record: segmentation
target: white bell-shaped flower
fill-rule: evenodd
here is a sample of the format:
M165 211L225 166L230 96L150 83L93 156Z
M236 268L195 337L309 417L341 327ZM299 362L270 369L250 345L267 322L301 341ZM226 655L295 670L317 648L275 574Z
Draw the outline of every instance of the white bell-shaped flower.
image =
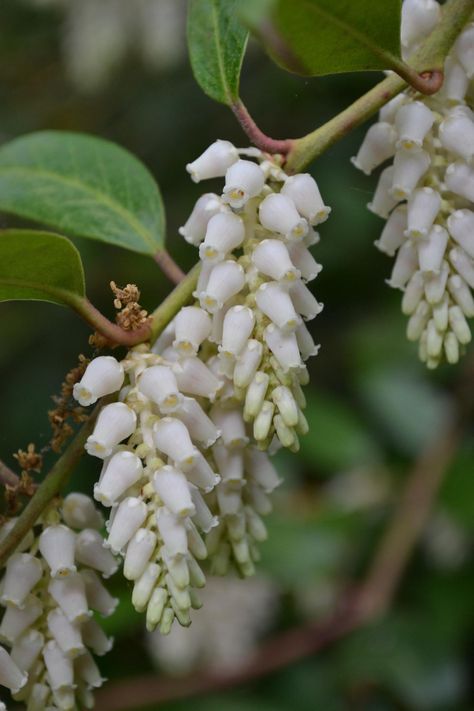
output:
M83 569L80 573L89 607L105 617L110 616L115 610L119 602L118 598L114 598L103 584L100 578L95 571L87 569Z
M314 178L307 173L290 176L286 179L280 192L292 199L300 215L308 220L309 223L313 225L322 223L327 219L332 209L325 205L323 201L317 184Z
M136 427L136 415L134 411L124 403L118 402L106 405L100 412L94 428L93 434L89 436L86 442L85 448L88 454L104 459L110 455L115 447L123 440L129 437L134 431Z
M85 649L80 630L77 626L73 625L59 608L55 608L48 613L47 620L47 626L50 633L64 654L68 657L72 659L83 653Z
M474 298L471 291L465 281L457 274L449 277L448 284L449 291L453 298L460 307L465 315L471 319L474 315Z
M41 615L43 611L43 606L35 596L29 594L21 609L11 605L7 606L0 625L0 640L11 644L27 629L34 624Z
M22 672L22 671L12 659L7 650L0 646L0 686L3 686L9 689L14 694L18 693L26 684L28 680L28 675Z
M425 280L424 276L420 271L416 271L409 280L406 285L403 295L401 308L403 313L406 315L410 315L415 312L424 295L424 290Z
M265 183L265 175L260 166L250 161L241 159L230 166L225 175L225 184L223 194L223 199L230 204L232 208L237 209L242 207L246 204L248 200L259 195L263 188Z
M384 122L379 122L372 125L368 130L356 156L351 158L353 165L367 175L370 175L373 170L394 155L397 136L395 129L390 123Z
M213 143L196 159L192 162L186 165L186 169L194 182L217 177L223 177L229 167L239 159L238 152L236 148L228 141L218 139Z
M394 169L393 176L393 183L391 191L393 197L399 200L408 198L417 185L419 181L429 168L431 161L429 154L425 150L413 151L407 151L401 148L395 155L393 165Z
M262 403L260 410L255 418L253 430L254 439L258 442L266 440L269 435L271 426L273 422L275 407L274 403L267 400Z
M46 667L48 680L51 687L54 690L69 688L74 687L74 672L72 660L65 655L56 641L51 640L44 645L43 656Z
M141 460L133 453L127 450L123 450L114 454L107 463L98 483L94 487L94 498L105 506L109 507L115 504L122 495L142 477L143 471L143 466Z
M461 64L452 56L448 56L445 61L444 74L444 81L441 91L443 96L450 102L460 102L464 101L469 85L469 80L465 71Z
M61 509L63 519L67 526L76 529L93 528L100 529L103 524L103 519L102 515L96 508L91 498L85 494L74 492L69 494L64 498Z
M158 529L163 541L168 554L173 557L186 555L188 551L187 531L184 521L170 512L166 507L158 508L156 515L156 521Z
M133 536L142 525L146 518L148 509L144 501L137 497L126 497L119 505L116 511L111 525L109 529L109 534L106 543L114 553L118 553L122 551Z
M418 43L432 31L440 18L441 10L439 3L435 0L404 0L402 7L401 30L401 40L404 47L410 47Z
M186 426L192 439L205 448L209 447L216 441L220 434L220 432L199 404L196 399L185 397L180 407L175 414Z
M295 309L306 320L311 320L317 316L323 309L323 304L319 303L309 289L302 281L299 280L291 286L289 293Z
M140 577L135 583L132 595L132 603L135 609L140 612L144 611L146 607L158 580L161 570L160 566L155 563L149 563Z
M43 648L45 639L43 634L36 629L30 628L17 638L14 643L11 650L11 657L21 670L28 673L37 660Z
M461 247L455 247L449 251L449 260L458 273L471 288L474 288L474 262Z
M229 308L224 318L222 340L219 351L222 357L235 358L241 353L252 333L255 323L255 318L252 310L246 306L240 305Z
M256 246L252 253L251 257L253 263L261 273L278 281L291 283L300 276L300 273L292 261L287 247L281 240L275 239L265 239ZM294 246L300 246L295 244Z
M282 385L273 389L272 394L272 399L278 410L285 424L289 427L297 426L299 417L297 404L291 390L287 387Z
M210 313L214 313L223 307L225 303L236 294L241 291L245 283L245 273L243 269L236 261L230 260L226 260L215 265L210 274L208 283L205 290L200 292L195 293L200 302L201 307Z
M378 240L374 242L375 246L381 251L392 257L405 240L405 231L407 227L407 209L406 205L401 205L392 211L386 223Z
M471 341L471 332L469 326L461 309L459 306L452 306L449 310L449 324L457 339L461 344L465 345Z
M464 69L468 78L471 79L474 75L474 23L471 23L465 28L459 36L454 46L454 50L457 57Z
M88 365L80 381L73 386L73 397L83 406L87 406L95 403L99 398L117 391L122 387L124 379L124 371L122 366L113 356L100 356L93 359Z
M113 645L113 638L108 637L100 625L93 619L89 619L81 628L82 637L84 644L98 656L102 656L110 651Z
M322 266L314 258L311 253L303 243L298 242L288 243L288 251L292 262L297 269L302 279L307 282L312 281L322 270ZM289 279L290 283L295 280Z
M100 688L106 679L101 676L100 671L92 656L88 651L85 654L81 655L75 664L75 672L79 681L83 683L88 689Z
M257 371L247 389L245 398L243 416L245 421L248 421L257 416L261 409L267 392L270 379L268 373L261 371Z
M86 597L85 586L82 575L77 573L64 578L51 580L48 591L59 606L69 621L75 623L80 623L89 618L90 614L88 604Z
M401 106L397 112L395 119L395 125L398 135L397 148L402 148L406 150L413 150L421 147L426 136L430 130L434 122L434 114L422 101L412 101Z
M192 500L195 507L195 513L193 517L193 520L202 532L207 533L213 528L218 525L218 518L213 515L197 486L191 485L190 488Z
M407 206L407 228L405 232L406 236L416 239L426 237L430 231L441 207L441 195L435 190L428 187L425 187L415 190Z
M14 553L8 560L4 577L2 583L2 592L0 600L3 605L10 604L20 608L29 594L42 577L43 573L43 569L40 560L34 556L28 553Z
M474 155L474 123L470 117L454 111L447 115L440 125L438 135L440 141L443 147L455 154L466 161L471 161Z
M301 364L301 360L295 333L285 333L273 324L271 324L264 330L264 340L274 355L280 365L285 372L294 368L298 368Z
M220 213L211 218L207 226L205 238L200 246L199 253L201 260L208 261L214 263L224 260L228 253L239 247L242 243L245 237L245 229L243 221L239 216L229 211L230 212Z
M213 448L213 456L220 474L222 481L228 484L233 483L235 486L240 488L244 482L243 480L244 472L244 459L242 449L231 449L227 447L222 442L218 442Z
M196 306L190 306L181 308L175 319L175 339L172 346L183 356L188 356L195 355L203 342L209 335L211 331L211 320L209 314L202 309Z
M76 571L76 567L74 563L76 537L73 531L66 526L60 524L49 526L43 530L39 538L39 549L42 555L49 567L53 578L60 577L64 577Z
M434 225L431 230L427 238L419 241L418 248L418 255L420 270L424 272L439 273L441 268L449 237L447 230L443 227L439 225Z
M222 386L222 381L199 359L195 357L186 358L173 366L173 370L175 374L180 391L189 395L201 396L213 401Z
M281 484L282 481L266 452L264 452L255 447L248 447L245 451L245 470L255 483L262 488L265 492L270 493Z
M264 198L259 207L259 216L262 226L271 231L280 234L290 241L299 240L305 237L308 231L308 224L305 218L300 217L293 200L286 195L279 193L271 193Z
M464 250L471 258L474 258L474 212L467 209L463 209L452 212L447 220L447 225L449 232L452 237Z
M164 505L175 515L183 518L187 516L193 516L195 512L195 508L191 498L190 490L188 482L184 474L176 468L169 465L167 465L157 470L153 478L153 485Z
M255 296L257 307L279 328L285 332L291 332L295 330L301 322L292 300L287 290L280 284L276 282L268 282L261 285Z
M227 409L217 406L213 406L210 414L213 421L221 432L221 440L226 447L232 448L239 448L244 446L249 442L245 432L245 424L243 420L240 407Z
M438 274L425 274L425 297L429 304L435 305L439 303L443 297L446 289L447 281L449 275L451 271L446 261L444 261Z
M300 351L301 357L305 362L309 358L318 354L320 346L316 345L306 325L303 323L296 329L295 333L298 347Z
M153 531L144 528L140 528L131 539L127 547L124 563L124 575L127 580L137 580L143 573L156 547L157 539L156 535Z
M234 370L233 376L234 384L239 388L246 388L249 384L254 376L260 364L263 353L263 345L257 340L249 338L244 349L237 359Z
M399 250L393 266L391 276L387 283L394 288L403 289L410 278L418 268L418 257L416 248L410 240L406 240Z
M195 462L197 455L197 451L192 442L187 428L184 423L178 419L169 417L165 417L157 422L153 427L153 437L155 445L160 452L162 452L173 460L181 467L189 468Z
M186 472L187 477L190 482L201 489L205 493L211 492L221 479L213 470L210 464L201 452L197 449L195 461L192 466Z
M206 193L198 199L188 219L184 225L179 228L179 232L190 245L198 246L204 239L209 221L212 217L222 211L224 207L220 197L213 193Z
M109 577L115 573L118 567L118 563L110 551L104 547L104 542L100 533L92 529L85 529L78 534L76 540L76 560L84 565L100 572L105 577Z
M155 365L145 369L141 374L138 380L138 388L141 393L158 406L160 410L163 414L167 414L176 410L179 406L183 397L179 391L175 375L171 367L160 365Z
M381 172L371 202L367 203L367 208L375 214L385 219L387 219L391 210L394 208L398 201L391 193L391 190L393 182L393 166L389 166Z
M474 202L474 169L469 166L465 163L459 161L448 166L445 173L445 180L446 188L454 193L471 201Z

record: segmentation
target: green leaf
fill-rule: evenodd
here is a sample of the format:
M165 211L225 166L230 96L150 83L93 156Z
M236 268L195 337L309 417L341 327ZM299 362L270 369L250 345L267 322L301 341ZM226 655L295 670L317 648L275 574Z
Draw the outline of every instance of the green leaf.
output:
M285 0L244 0L242 7L244 20L264 43L269 54L278 64L289 71L308 76L337 73L391 68L393 60L400 57L400 32L401 0L385 0L379 3L372 0Z
M237 10L240 4L239 0L191 0L189 9L187 34L191 65L197 82L206 94L215 100L230 106L238 100L240 73L248 37L248 33L238 19Z
M152 255L163 246L165 229L164 212L159 190L150 173L134 156L113 143L83 134L53 131L43 131L18 138L0 148L0 210L33 220L74 236L90 238L120 246L137 252Z
M0 230L0 301L19 300L41 300L63 305L70 305L85 295L84 273L79 252L69 240L62 236L45 232L15 229Z

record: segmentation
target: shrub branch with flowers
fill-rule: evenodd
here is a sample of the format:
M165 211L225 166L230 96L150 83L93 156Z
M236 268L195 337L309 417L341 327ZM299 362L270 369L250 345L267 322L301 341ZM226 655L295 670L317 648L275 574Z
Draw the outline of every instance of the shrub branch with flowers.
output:
M271 511L271 492L281 483L270 457L282 447L296 453L309 428L304 415L307 359L319 353L308 324L323 310L311 288L322 267L312 255L330 212L312 175L303 171L323 150L380 109L379 120L370 127L353 164L367 174L393 158L382 172L369 208L386 221L376 247L395 259L388 285L403 291L402 310L408 317L407 338L418 342L420 358L432 369L443 360L456 364L472 336L468 321L474 314L474 169L474 117L473 113L474 25L468 23L474 7L468 0L405 0L401 14L397 1L353 8L343 20L343 3L277 1L271 6L222 0L194 0L190 4L188 33L191 64L203 91L232 109L254 146L241 148L219 138L185 168L193 181L221 180L219 193L203 192L179 232L199 253L199 262L184 279L164 248L164 212L158 187L144 166L120 147L89 136L47 131L21 137L0 148L0 210L50 226L61 233L15 228L0 233L0 300L39 299L70 307L93 327L91 342L100 353L71 373L61 405L51 415L58 451L74 430L66 421L86 421L38 487L31 476L38 459L18 478L4 466L0 470L9 501L0 533L0 558L4 568L0 598L4 612L0 626L0 683L30 711L89 708L103 679L92 655L104 655L112 645L93 613L112 615L116 602L103 582L121 566L136 611L143 612L147 629L167 634L175 622L189 626L208 572L223 576L232 568L245 577L253 574L259 559L259 544L268 536L263 518ZM239 77L247 40L247 26L259 35L271 56L288 69L309 75L366 69L388 70L390 76L345 111L303 138L279 140L264 135L239 98ZM112 286L118 313L114 324L87 300L80 253L62 233L106 242L153 257L178 286L150 316L140 306L138 288ZM62 498L61 491L83 451L102 462L91 496L73 493ZM321 15L326 20L312 46L306 35ZM129 349L119 356L106 353L118 345Z

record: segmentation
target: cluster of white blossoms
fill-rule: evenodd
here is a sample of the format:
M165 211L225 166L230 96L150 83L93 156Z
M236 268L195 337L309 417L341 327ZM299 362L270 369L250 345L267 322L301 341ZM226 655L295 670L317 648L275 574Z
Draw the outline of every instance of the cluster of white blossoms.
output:
M103 518L90 498L83 494L73 493L44 513L34 531L30 531L7 563L0 590L0 605L5 608L0 627L0 685L8 688L15 700L25 703L27 711L74 711L78 708L93 708L93 689L100 687L104 681L91 653L101 656L110 650L112 643L93 616L94 612L106 617L114 611L118 601L110 595L100 579L113 575L118 566L115 557L104 547L101 532ZM12 519L2 527L2 537L7 535L16 521Z
M472 111L474 64L474 24L470 24L461 33L446 60L444 84L438 93L427 98L409 89L397 96L381 109L378 122L369 129L356 157L352 159L355 166L367 174L393 156L393 163L382 171L369 209L387 221L376 246L391 257L396 255L389 285L403 291L402 310L408 317L407 338L419 342L419 357L432 369L443 360L456 364L465 346L472 338L467 319L474 317L474 300L471 290L474 286L474 115ZM402 16L402 45L407 56L431 32L440 17L441 7L435 0L404 0Z
M319 240L313 226L326 219L330 209L323 204L316 182L309 174L289 176L255 149L237 150L230 142L218 140L187 168L194 180L226 176L223 195L207 193L200 198L181 232L187 241L199 247L202 267L193 305L182 308L151 349L145 344L132 349L121 363L109 356L100 356L91 362L73 392L80 405L88 405L105 395L118 392L118 401L104 406L86 446L88 453L105 460L94 497L111 510L105 546L124 557L124 576L133 582L132 602L137 610L146 612L147 627L167 634L175 618L183 625L190 624L190 610L201 605L197 590L206 583L199 561L206 559L212 572L223 576L233 565L243 577L252 575L259 556L257 544L267 536L262 517L272 509L268 494L281 482L265 450L275 451L282 446L298 451L298 436L307 432L302 385L309 379L304 361L318 351L304 323L322 310L306 284L321 271L307 248Z

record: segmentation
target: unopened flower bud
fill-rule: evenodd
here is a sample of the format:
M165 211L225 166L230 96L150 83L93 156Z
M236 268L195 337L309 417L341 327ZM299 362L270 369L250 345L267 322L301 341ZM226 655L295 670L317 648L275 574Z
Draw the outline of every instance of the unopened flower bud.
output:
M156 547L157 540L156 535L153 531L144 528L140 528L133 536L128 544L124 562L124 575L127 580L136 580L142 575Z
M439 273L443 260L448 240L448 233L446 229L439 225L434 225L426 239L420 240L418 247L418 255L420 270L423 272Z
M241 388L246 388L249 384L257 371L261 361L263 353L263 347L261 343L254 339L248 340L244 349L238 358L235 365L233 377L236 387Z
M188 546L186 528L183 520L170 512L166 507L158 509L156 516L156 520L159 532L162 538L168 554L171 556L184 556L188 551Z
M147 507L144 501L137 497L128 497L121 502L116 511L111 525L109 529L109 534L106 543L115 554L121 552L146 519L147 513Z

